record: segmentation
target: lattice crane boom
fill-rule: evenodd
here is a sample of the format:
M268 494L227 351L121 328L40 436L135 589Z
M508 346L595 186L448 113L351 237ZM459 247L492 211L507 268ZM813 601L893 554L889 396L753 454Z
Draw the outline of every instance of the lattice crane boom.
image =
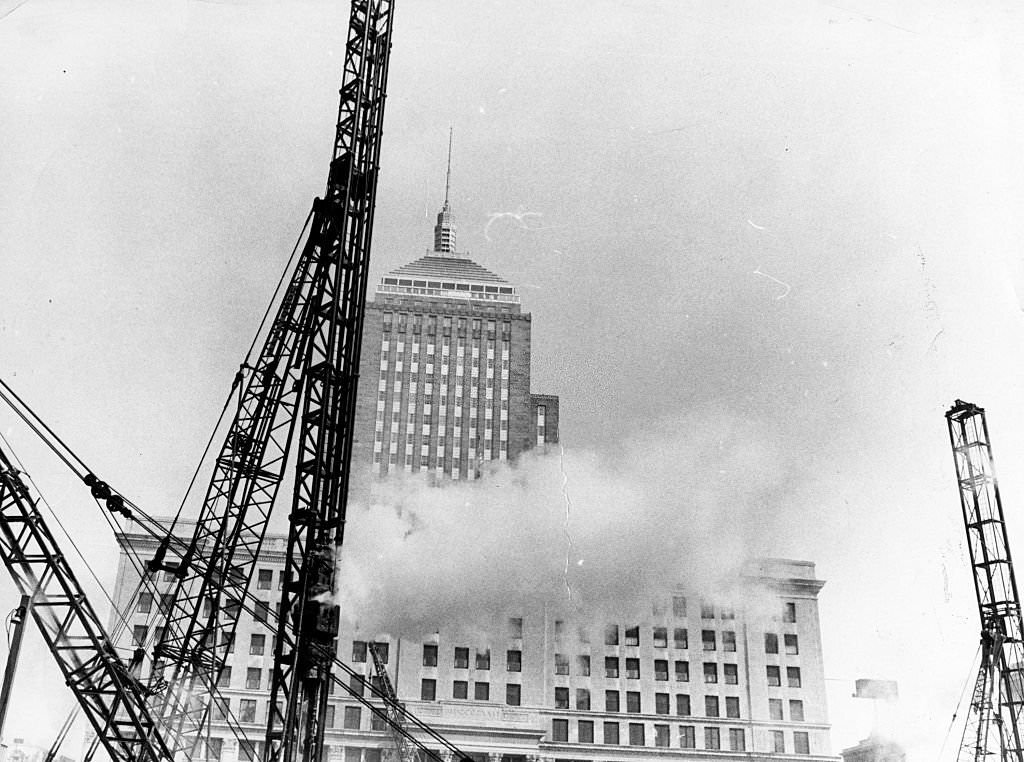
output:
M976 405L958 400L946 414L954 460L982 631L982 663L972 702L972 711L978 726L969 745L965 745L960 757L980 762L987 756L998 754L1002 762L1024 762L1024 728L1021 723L1024 710L1024 627L1018 590L1015 579L1002 504L993 464L991 447L984 410ZM998 732L992 732L991 724L998 725Z
M409 742L409 735L405 720L406 714L404 705L400 702L396 691L390 679L385 662L378 649L377 644L369 643L367 648L370 652L384 703L384 708L394 744L394 758L392 762L413 762L415 756Z

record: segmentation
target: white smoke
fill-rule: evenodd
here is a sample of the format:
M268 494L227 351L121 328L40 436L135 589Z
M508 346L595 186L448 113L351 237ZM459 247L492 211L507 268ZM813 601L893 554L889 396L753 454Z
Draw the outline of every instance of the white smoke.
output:
M358 486L349 507L346 537L339 565L338 588L343 618L360 629L414 637L454 624L483 627L504 611L546 606L576 619L649 610L655 596L666 600L679 587L709 596L725 589L750 557L772 552L772 536L789 470L765 424L703 409L698 417L671 421L621 445L614 457L554 446L545 454L524 455L517 464L496 466L481 479L431 488L421 476L394 476Z

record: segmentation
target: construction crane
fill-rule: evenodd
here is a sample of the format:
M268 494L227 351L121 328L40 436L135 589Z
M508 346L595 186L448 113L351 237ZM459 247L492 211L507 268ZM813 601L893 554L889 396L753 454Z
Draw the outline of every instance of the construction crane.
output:
M959 757L960 762L981 762L997 754L1000 762L1024 762L1022 715L1024 708L1024 635L1020 600L1014 574L1001 499L993 465L991 448L984 409L957 399L946 416L954 459L981 624L981 665L972 696L971 713Z

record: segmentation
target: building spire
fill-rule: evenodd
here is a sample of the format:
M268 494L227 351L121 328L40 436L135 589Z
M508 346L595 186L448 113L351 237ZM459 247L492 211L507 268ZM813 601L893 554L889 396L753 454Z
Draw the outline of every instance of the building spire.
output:
M437 222L434 229L434 254L441 256L455 256L456 229L453 223L451 209L449 201L453 130L450 126L445 195L442 209L437 216Z

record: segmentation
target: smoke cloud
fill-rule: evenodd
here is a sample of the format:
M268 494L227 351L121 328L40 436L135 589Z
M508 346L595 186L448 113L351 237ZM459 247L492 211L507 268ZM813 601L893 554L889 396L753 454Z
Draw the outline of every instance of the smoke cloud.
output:
M737 418L723 411L701 410L700 415L660 424L643 437L624 442L612 457L553 444L547 453L526 455L513 465L495 465L482 479L430 487L421 476L397 476L358 485L349 508L346 536L339 563L338 589L343 618L362 631L416 637L454 623L482 628L500 612L543 605L575 619L649 612L653 598L681 588L711 597L727 589L746 560L772 552L775 520L790 468L774 444L768 423Z

